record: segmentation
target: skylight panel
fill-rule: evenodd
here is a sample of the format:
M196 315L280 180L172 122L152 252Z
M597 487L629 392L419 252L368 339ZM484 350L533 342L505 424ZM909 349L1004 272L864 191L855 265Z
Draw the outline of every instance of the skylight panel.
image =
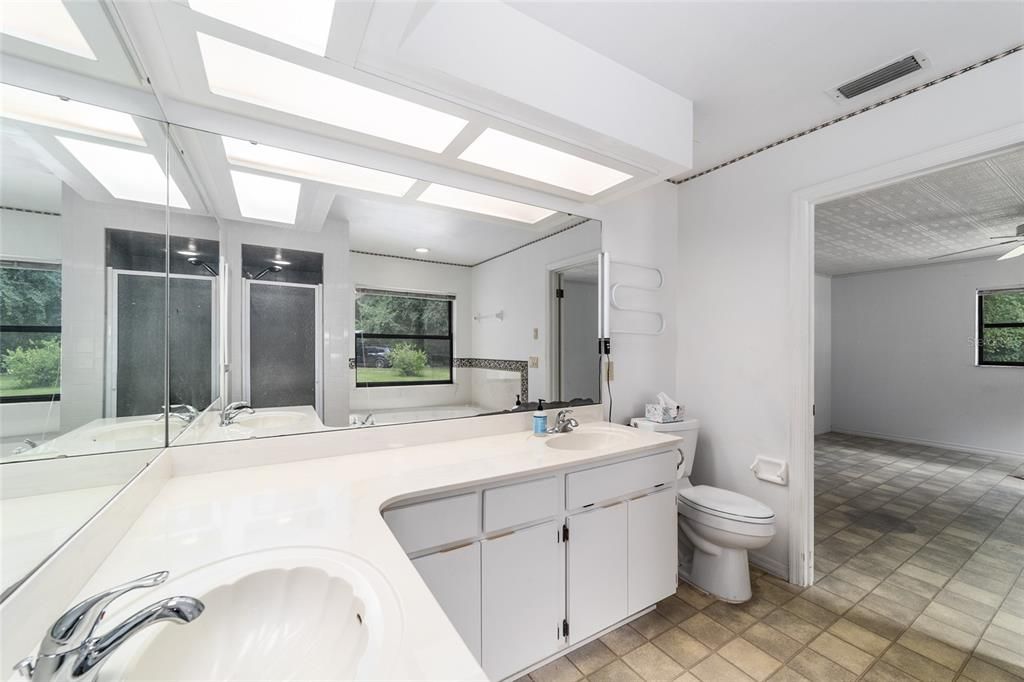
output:
M96 60L96 56L63 3L59 0L34 0L24 1L3 2L3 7L0 13L0 32L18 38L40 45L92 60Z
M167 200L172 207L191 208L173 179L166 175L154 156L147 152L126 149L104 144L57 136L56 138L112 196L118 199L164 205Z
M146 144L143 136L131 115L97 106L92 105L5 84L0 84L0 116L38 125L86 134L134 144Z
M530 224L534 224L556 213L547 209L444 185L431 184L419 195L418 200L427 203L506 219Z
M461 118L259 52L198 32L198 40L210 90L214 94L430 151L440 153L448 146L468 122Z
M234 187L241 215L248 218L293 224L296 220L298 203L301 187L301 183L233 170L230 173Z
M274 147L222 136L227 161L233 165L282 174L332 185L399 197L405 195L416 181L416 179Z
M275 0L188 0L191 9L211 17L320 56L325 56L335 5L333 0L304 0L292 3Z
M619 170L537 143L489 127L459 155L460 159L590 196L597 194L634 177Z

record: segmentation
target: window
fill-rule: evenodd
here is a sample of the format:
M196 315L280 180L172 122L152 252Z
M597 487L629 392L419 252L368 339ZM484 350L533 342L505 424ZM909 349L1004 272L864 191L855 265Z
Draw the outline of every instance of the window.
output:
M355 311L356 338L355 353L356 386L364 387L451 384L453 380L452 366L453 354L452 319L454 296L418 294L357 288Z
M59 264L49 263L14 261L0 261L0 403L42 401L59 399L60 389L61 320L61 273Z
M978 366L1013 366L1024 367L1024 288L982 291L978 291L978 339L977 362Z

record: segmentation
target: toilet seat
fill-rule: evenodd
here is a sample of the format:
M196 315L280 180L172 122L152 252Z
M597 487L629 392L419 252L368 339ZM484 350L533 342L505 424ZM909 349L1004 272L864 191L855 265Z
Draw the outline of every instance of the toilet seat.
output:
M770 508L754 499L731 491L704 485L679 490L677 496L679 513L688 520L715 528L744 535L767 536L774 534L775 513Z

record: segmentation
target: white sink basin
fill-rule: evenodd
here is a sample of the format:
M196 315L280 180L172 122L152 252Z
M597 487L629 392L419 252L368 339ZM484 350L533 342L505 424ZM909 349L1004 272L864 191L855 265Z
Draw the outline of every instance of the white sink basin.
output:
M236 416L232 424L215 432L214 436L242 437L243 438L309 432L322 429L322 425L314 412L310 411L310 415L299 411L258 409L254 414L241 414Z
M551 437L546 442L546 446L554 449L576 451L599 450L618 446L628 439L627 435L616 431L601 428L582 432L572 432Z
M288 548L254 553L217 562L172 579L156 590L148 590L104 621L114 623L144 605L173 594L193 596L204 602L205 609L198 619L186 625L162 624L138 635L120 664L112 659L100 678L134 680L335 680L385 678L401 640L402 618L396 597L384 577L366 561L348 553L312 548Z
M136 443L142 445L157 445L162 446L164 442L165 426L162 420L158 421L147 420L105 425L98 427L89 433L90 440L97 443Z

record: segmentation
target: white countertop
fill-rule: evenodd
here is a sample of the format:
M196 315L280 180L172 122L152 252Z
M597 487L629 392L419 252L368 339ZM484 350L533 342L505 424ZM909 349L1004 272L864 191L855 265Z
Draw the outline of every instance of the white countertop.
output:
M382 507L398 499L540 473L643 452L654 452L675 447L678 438L604 423L584 426L579 430L621 429L629 440L609 439L610 446L587 451L569 451L545 447L546 438L523 432L171 478L101 565L79 595L82 599L112 586L155 571L168 570L174 576L232 556L270 548L315 547L346 551L371 563L389 582L402 610L402 631L398 652L385 676L394 679L487 679L379 514ZM166 585L137 593L139 598L124 599L129 605L113 608L106 621L113 624L136 608L165 596ZM117 668L131 659L130 644L107 663L107 676L117 680ZM302 436L279 439L283 448L302 447Z

